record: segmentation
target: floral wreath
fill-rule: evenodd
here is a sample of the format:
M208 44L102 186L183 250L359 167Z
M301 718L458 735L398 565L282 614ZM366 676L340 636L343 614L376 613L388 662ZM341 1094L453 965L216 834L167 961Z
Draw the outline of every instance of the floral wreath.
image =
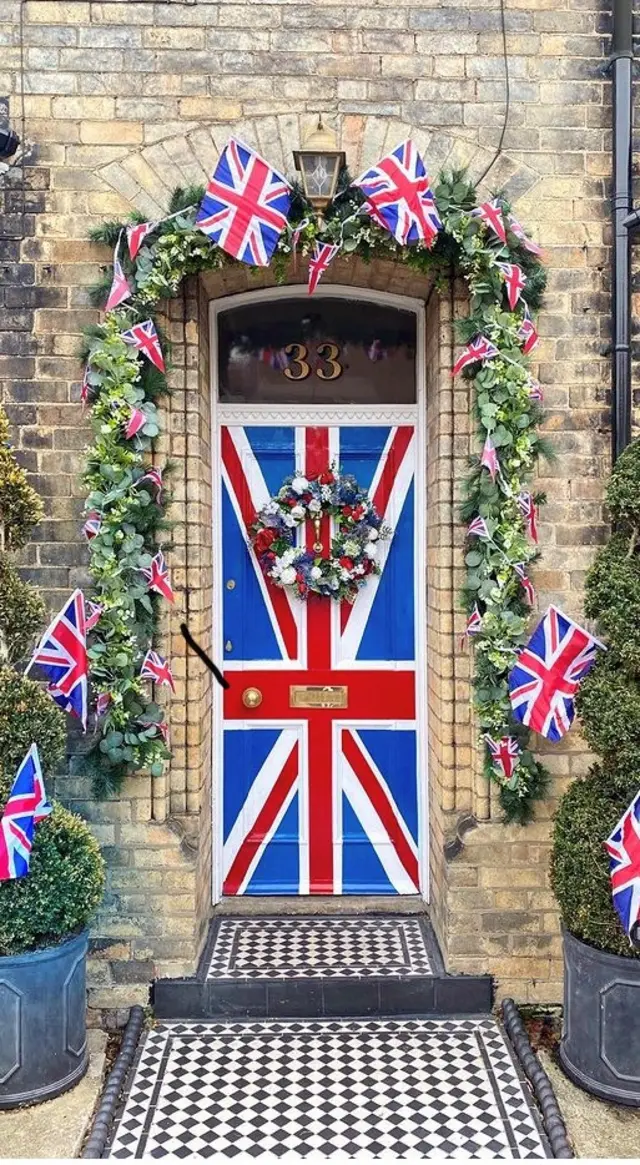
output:
M377 559L379 542L390 537L393 531L383 523L367 493L351 475L341 474L332 466L312 479L298 473L286 479L277 494L265 505L249 528L249 541L255 552L265 577L275 585L290 590L303 600L311 592L324 596L353 603L359 590L371 575L379 575L381 569ZM315 540L310 550L299 544L298 531L308 521L314 522ZM325 517L334 518L335 524L328 555L321 541L321 523Z

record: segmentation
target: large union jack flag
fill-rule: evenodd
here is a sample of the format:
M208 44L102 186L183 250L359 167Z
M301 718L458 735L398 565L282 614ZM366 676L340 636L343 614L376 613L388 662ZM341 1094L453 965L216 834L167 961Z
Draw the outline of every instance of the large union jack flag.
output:
M18 878L28 874L35 826L51 812L52 808L46 797L37 746L34 742L21 763L17 773L0 821L0 881Z
M26 670L37 664L50 681L50 691L60 705L79 719L86 730L88 703L87 689L88 665L86 645L86 623L84 597L81 589L76 589L64 607L54 619L45 633Z
M610 861L610 874L614 907L627 934L631 935L634 926L640 919L640 791L623 815L608 839L604 842Z
M291 188L285 179L252 149L232 137L222 153L208 185L196 219L196 225L211 239L232 256L252 265L267 266L286 223L290 205Z
M375 427L226 427L221 433L223 574L236 585L224 589L225 672L231 685L224 694L223 887L224 894L268 894L415 893L419 890L414 601L414 427L410 425ZM313 478L333 464L355 475L394 534L379 546L380 576L370 578L351 607L312 596L304 603L268 583L247 541L247 527L294 470ZM250 687L261 693L261 705L248 712L241 695ZM296 692L312 688L321 706L298 706ZM331 539L330 518L322 518L319 538L326 549ZM310 549L317 537L312 528L299 532ZM329 704L336 692L343 697L343 707Z
M361 189L367 198L367 210L379 225L385 226L402 246L424 240L430 246L442 225L423 161L414 143L410 140L406 140L372 167L365 171L353 184Z
M559 741L569 729L574 717L574 699L580 683L594 663L598 649L605 649L601 643L556 607L551 606L536 628L527 645L520 651L517 661L509 675L509 690L514 717L533 730L553 741Z

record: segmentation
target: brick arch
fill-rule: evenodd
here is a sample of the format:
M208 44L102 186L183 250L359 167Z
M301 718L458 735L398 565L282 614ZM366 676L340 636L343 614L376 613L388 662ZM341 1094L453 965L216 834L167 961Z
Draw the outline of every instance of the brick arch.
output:
M176 185L200 184L206 181L216 159L232 133L258 150L276 167L286 174L293 172L292 153L313 126L313 118L293 113L258 116L233 122L187 123L178 133L172 132L150 144L132 150L117 160L98 168L97 173L109 187L120 195L124 205L152 217L166 213L171 193ZM429 172L434 175L442 168L467 167L470 179L475 182L492 160L494 150L458 133L426 129L401 120L362 114L348 114L331 119L351 171L355 175L405 138L412 138L425 158ZM505 152L501 154L488 175L491 189L501 188L514 203L527 195L542 177L533 165ZM479 191L489 193L483 183Z

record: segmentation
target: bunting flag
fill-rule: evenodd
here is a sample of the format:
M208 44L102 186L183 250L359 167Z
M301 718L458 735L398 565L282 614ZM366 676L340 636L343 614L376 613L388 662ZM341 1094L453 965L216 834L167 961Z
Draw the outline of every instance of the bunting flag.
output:
M481 538L489 538L490 536L486 521L483 517L479 516L471 521L468 528L468 536L477 536Z
M527 532L534 543L538 544L537 517L537 509L531 492L521 492L517 498L517 503L525 521L527 528Z
M147 422L147 417L145 413L133 405L125 429L125 439L131 439L144 427Z
M170 602L175 602L175 596L170 584L167 566L162 551L158 551L148 568L141 568L141 572L147 580L149 589L158 592Z
M157 501L159 505L162 500L162 491L163 487L162 470L158 469L154 467L150 467L142 476L138 478L137 483L139 485L146 481L148 481L158 489Z
M623 928L631 940L633 931L640 918L640 791L634 798L607 840L603 843L609 857L612 901Z
M464 367L477 362L491 359L498 355L498 349L488 338L483 335L477 335L470 343L466 345L451 371L454 377L459 374Z
M496 451L491 436L488 434L486 438L482 453L480 464L489 471L493 483L499 472L499 463Z
M500 240L501 242L506 243L506 231L502 209L499 200L495 199L493 201L489 201L482 204L471 212L472 216L480 218L494 233Z
M375 222L389 231L400 245L405 246L412 243L421 242L432 245L442 225L423 161L414 143L410 140L406 140L351 184L362 190L367 200L367 207L373 207Z
M96 717L100 717L105 714L112 700L112 695L108 692L104 692L98 694L96 701Z
M387 350L383 348L380 340L374 339L367 349L367 357L372 362L378 362L387 358L388 354Z
M168 722L164 721L157 724L156 726L158 730L162 736L165 745L169 746L169 727Z
M89 401L90 385L88 379L90 365L87 363L84 370L80 393L80 400L84 409Z
M485 735L484 738L492 760L492 764L504 782L509 782L512 778L519 761L520 749L517 740L510 736L505 736L496 742L490 735Z
M159 339L154 322L150 319L136 325L120 334L121 338L124 342L137 348L162 372L166 370Z
M141 666L140 678L148 678L162 686L169 686L175 693L175 683L169 666L166 660L154 651L150 649L145 656Z
M514 564L514 569L519 579L525 594L528 604L532 607L535 605L536 597L535 589L531 581L527 576L524 563L519 564Z
M120 232L114 251L113 266L113 278L111 288L104 308L105 312L109 312L131 297L132 292L129 284L124 272L118 256L122 232Z
M529 375L526 381L530 399L534 401L542 402L544 398L543 390L539 382Z
M291 199L291 188L287 181L252 149L232 137L222 152L215 170L207 186L196 220L196 226L225 251L235 258L252 265L264 267L268 266L280 236L286 225Z
M87 516L82 528L82 534L86 537L87 541L91 541L100 531L102 522L102 518L98 511L90 511Z
M322 276L326 271L328 267L339 251L339 245L315 242L313 255L309 261L308 288L309 295L314 292Z
M526 276L520 267L515 264L499 262L497 265L502 275L507 291L509 306L513 310L517 304L527 282Z
M513 215L509 215L509 227L512 232L520 241L527 251L537 256L541 256L543 252L541 248L527 236L523 228L519 222Z
M104 608L102 605L86 600L85 607L85 628L87 632L92 631L97 624L103 612Z
M476 603L473 609L467 619L465 630L460 641L460 647L462 648L469 637L476 634L481 630L482 620L482 616Z
M47 801L37 745L33 743L19 767L0 821L0 881L17 879L28 874L35 827L52 812L52 805Z
M528 307L525 306L524 316L518 331L519 338L522 342L522 350L525 355L530 353L537 344L539 339L539 335L531 318Z
M515 719L552 741L559 741L570 727L575 715L574 700L581 681L587 674L595 661L598 650L606 650L603 644L554 606L550 607L534 631L527 645L520 650L517 660L508 677L510 698Z
M58 704L79 718L85 730L87 721L87 695L88 663L86 647L86 627L84 597L81 589L76 589L64 607L50 624L27 667L25 674L35 665L39 666L50 681L51 694Z
M126 230L129 253L132 260L136 260L135 259L145 238L159 225L157 222L146 222L129 226Z

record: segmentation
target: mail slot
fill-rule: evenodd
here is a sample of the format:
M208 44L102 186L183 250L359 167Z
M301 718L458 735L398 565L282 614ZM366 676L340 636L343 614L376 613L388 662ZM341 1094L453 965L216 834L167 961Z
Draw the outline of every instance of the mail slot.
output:
M317 686L291 685L290 690L290 707L301 708L346 708L348 704L348 686Z

